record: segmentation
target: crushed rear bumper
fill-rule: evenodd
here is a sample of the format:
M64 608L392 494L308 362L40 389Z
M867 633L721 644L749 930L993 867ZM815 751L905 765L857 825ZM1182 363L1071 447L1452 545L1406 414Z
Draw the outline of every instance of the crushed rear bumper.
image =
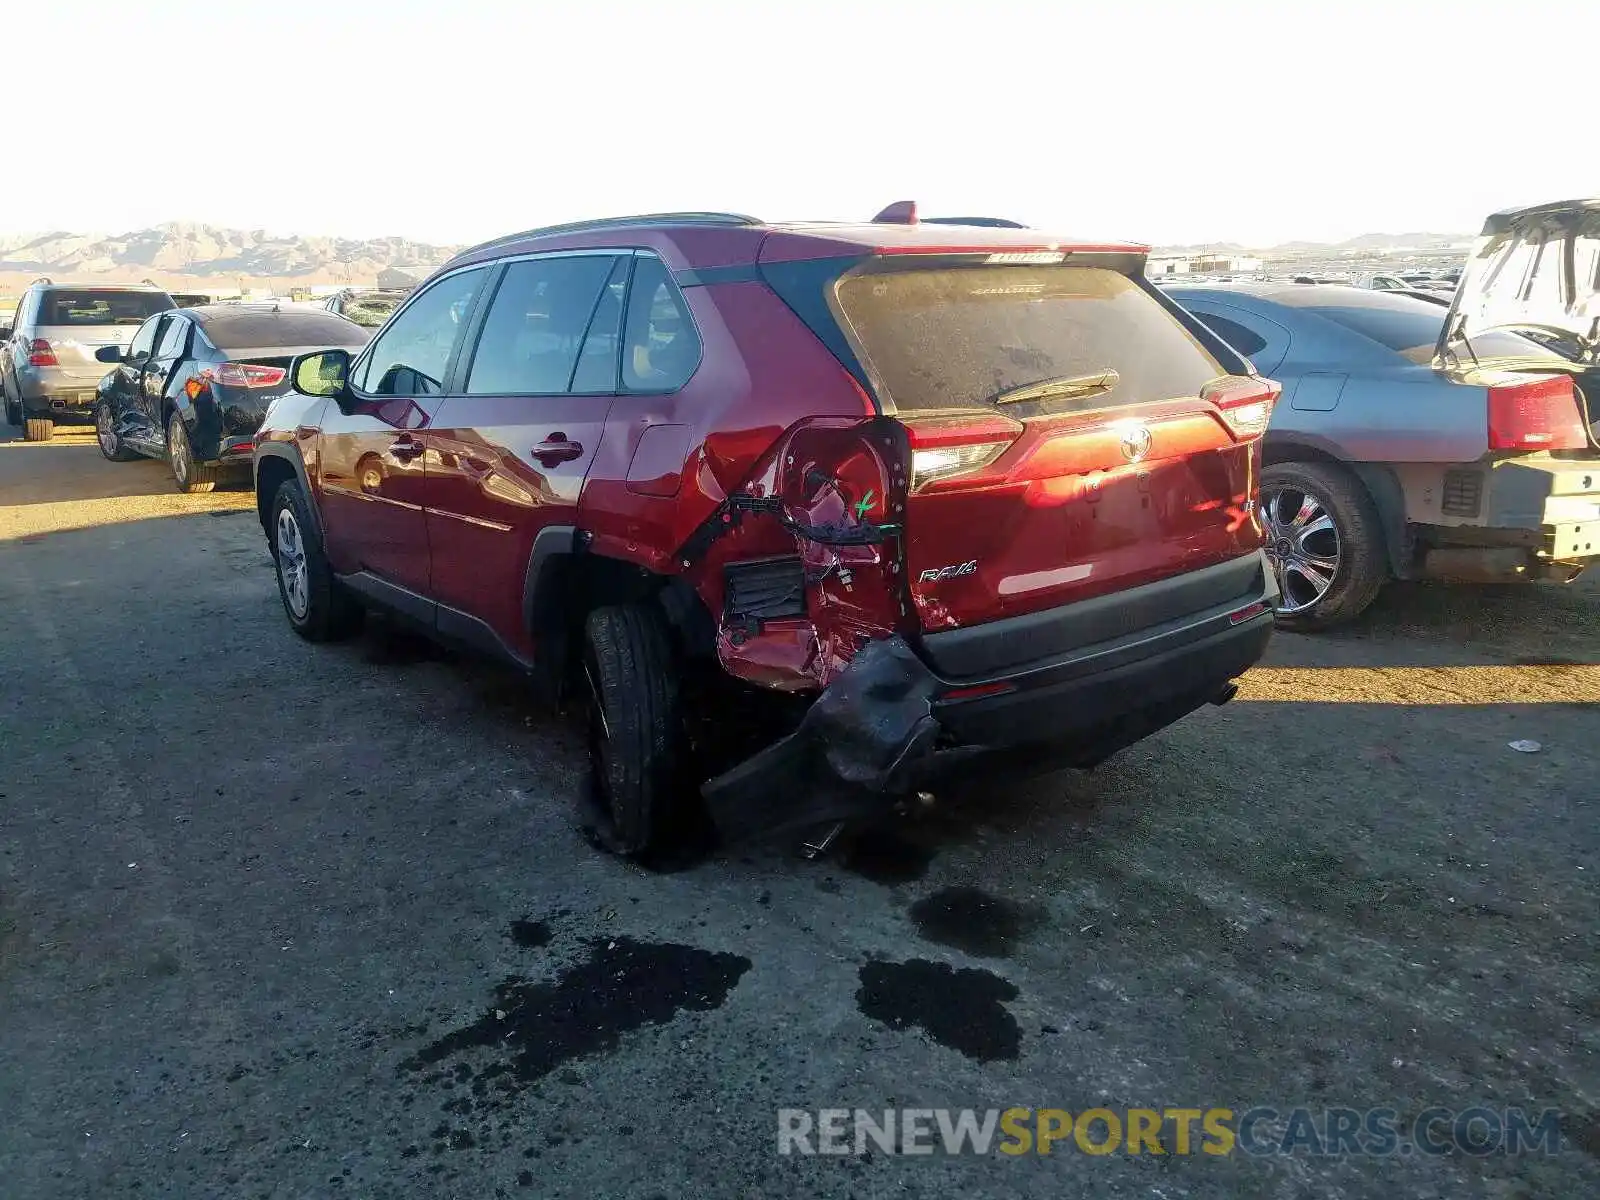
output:
M1260 554L1104 598L923 639L916 647L899 635L870 642L818 697L795 732L701 787L723 839L735 841L881 813L909 794L981 769L987 777L1094 764L1204 705L1229 698L1231 681L1259 660L1270 640L1276 589ZM1036 656L1017 661L1020 646Z

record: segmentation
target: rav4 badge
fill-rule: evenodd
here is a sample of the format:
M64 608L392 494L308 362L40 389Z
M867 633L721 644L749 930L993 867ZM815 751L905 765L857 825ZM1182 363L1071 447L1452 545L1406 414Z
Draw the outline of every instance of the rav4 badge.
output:
M924 570L919 577L919 583L932 583L965 576L975 573L978 565L976 559L967 562L934 569Z

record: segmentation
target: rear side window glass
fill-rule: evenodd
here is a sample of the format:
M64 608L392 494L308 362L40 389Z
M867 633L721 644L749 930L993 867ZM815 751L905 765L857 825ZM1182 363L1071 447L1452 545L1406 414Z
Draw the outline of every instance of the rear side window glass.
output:
M580 393L613 393L617 391L623 314L630 259L619 259L596 304L574 373L571 390Z
M1159 302L1121 272L1091 267L996 266L992 267L898 270L845 275L836 286L836 303L846 329L896 408L902 412L986 407L1007 391L1058 381L1062 389L1018 405L1013 415L1107 407L1192 395L1225 370Z
M364 367L360 370L358 386L370 394L396 396L421 396L438 394L443 390L444 375L458 337L464 328L474 298L487 270L480 267L449 276L433 285L385 327L373 343Z
M180 357L185 347L190 326L188 321L174 318L168 324L162 336L156 357L162 359Z
M1242 355L1250 358L1265 349L1268 343L1265 339L1238 322L1206 312L1196 310L1195 315L1210 329Z
M556 394L568 391L597 302L616 264L611 256L577 256L524 260L508 265L490 306L475 353L466 388L468 394Z
M139 325L150 316L175 307L168 296L158 293L87 290L72 289L46 292L42 296L37 324L43 326L88 326Z
M684 299L661 259L641 256L636 263L628 301L622 361L622 384L627 391L674 392L686 383L699 364L702 348Z

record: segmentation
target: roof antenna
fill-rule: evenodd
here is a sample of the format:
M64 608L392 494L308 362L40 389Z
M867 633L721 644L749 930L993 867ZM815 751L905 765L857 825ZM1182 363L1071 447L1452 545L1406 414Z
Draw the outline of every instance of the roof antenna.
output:
M893 203L884 209L872 219L872 223L888 223L912 225L918 223L917 209L916 202L908 200Z

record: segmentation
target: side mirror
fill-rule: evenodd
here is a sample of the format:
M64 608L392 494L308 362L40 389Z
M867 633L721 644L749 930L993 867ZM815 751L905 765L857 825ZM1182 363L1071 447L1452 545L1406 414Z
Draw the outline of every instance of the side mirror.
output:
M292 362L290 376L295 389L305 395L316 397L342 397L348 393L348 381L351 356L347 350L337 348L296 357Z
M12 337L13 333L12 327L8 325L0 326L0 341L8 340Z
M120 364L126 359L121 347L113 345L99 347L95 353L95 357L98 362L106 364Z

